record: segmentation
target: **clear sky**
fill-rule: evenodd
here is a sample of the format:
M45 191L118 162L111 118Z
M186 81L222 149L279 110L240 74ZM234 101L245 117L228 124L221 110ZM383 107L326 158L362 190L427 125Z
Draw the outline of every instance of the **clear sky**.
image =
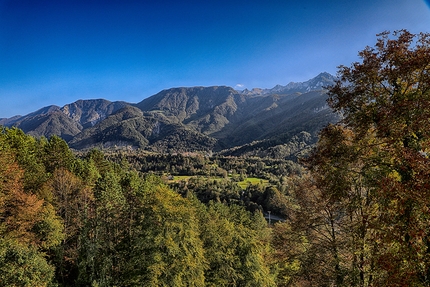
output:
M335 74L339 65L348 65L357 60L357 53L367 45L373 46L376 41L376 34L386 30L392 31L404 28L414 33L430 31L430 10L424 0L246 0L242 1L228 0L178 0L174 1L150 0L133 1L129 0L108 1L72 0L0 0L0 118L26 114L51 104L62 106L80 99L104 98L113 101L120 100L135 103L164 89L181 86L200 86L223 85L251 88L255 87L270 88L278 84L285 85L292 81L305 81L324 71Z

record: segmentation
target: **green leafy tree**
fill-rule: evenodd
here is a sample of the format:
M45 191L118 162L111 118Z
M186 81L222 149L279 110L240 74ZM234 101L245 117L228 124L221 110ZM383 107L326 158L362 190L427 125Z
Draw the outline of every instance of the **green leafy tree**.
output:
M201 236L204 245L205 257L209 263L209 267L205 274L207 286L275 286L275 275L269 264L267 256L270 251L268 241L268 231L267 224L260 213L252 215L242 207L234 205L230 206L219 203L212 203L206 207L201 205L199 213L200 215Z
M113 172L106 172L102 177L98 179L94 188L94 214L88 222L90 228L86 244L89 244L85 248L89 255L82 271L91 280L86 283L97 283L98 286L113 286L118 285L121 278L121 267L123 263L122 256L119 249L123 236L124 230L124 211L126 207L126 201L121 188L119 175Z
M25 245L13 239L9 238L0 237L0 282L1 286L21 286L25 287L40 286L49 286L54 276L54 271L55 267L49 264L43 254L33 246L29 245Z
M44 160L47 172L52 173L59 168L63 168L71 170L73 164L74 156L72 152L69 148L67 144L64 140L57 136L52 136L45 147L45 153Z
M143 191L139 197L139 202L140 209L137 214L132 242L132 251L128 269L128 280L126 281L129 286L205 286L204 272L206 265L202 243L199 237L199 230L194 207L188 200L180 196L159 183L153 183L150 178L141 189Z

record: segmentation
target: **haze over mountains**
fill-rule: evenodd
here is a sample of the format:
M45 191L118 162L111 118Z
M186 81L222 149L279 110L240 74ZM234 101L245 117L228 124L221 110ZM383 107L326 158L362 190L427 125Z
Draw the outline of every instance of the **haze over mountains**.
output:
M339 119L328 107L326 103L327 96L322 88L333 83L334 77L327 73L321 73L317 77L302 83L291 83L285 86L278 85L271 89L257 89L238 91L226 86L178 88L166 89L136 104L119 101L111 102L103 99L91 100L80 100L62 107L54 106L45 107L27 115L0 119L0 124L8 127L15 126L36 137L57 135L66 140L73 149L104 148L123 148L132 149L139 148L160 152L221 152L228 155L251 155L277 157L293 157L316 141L318 131L329 122L334 122Z

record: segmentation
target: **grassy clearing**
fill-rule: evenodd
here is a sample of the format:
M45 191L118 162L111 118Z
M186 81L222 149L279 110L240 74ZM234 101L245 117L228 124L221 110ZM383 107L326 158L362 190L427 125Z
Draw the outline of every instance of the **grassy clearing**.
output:
M262 184L263 186L267 186L269 185L269 181L265 179L251 177L237 183L242 189L246 189L248 185L255 185ZM192 178L198 177L196 176L174 176L173 179L169 179L168 181L169 183L185 181L187 182ZM220 178L214 177L205 177L206 180L222 180L225 178L218 177ZM232 178L229 179L233 180Z
M191 178L193 177L191 176L174 176L172 180L168 180L171 182L176 182L187 181Z
M245 181L238 182L238 185L243 189L247 189L245 188L249 185L253 185L262 184L263 186L267 186L269 183L269 181L265 179L257 178L251 178L253 177L243 180Z

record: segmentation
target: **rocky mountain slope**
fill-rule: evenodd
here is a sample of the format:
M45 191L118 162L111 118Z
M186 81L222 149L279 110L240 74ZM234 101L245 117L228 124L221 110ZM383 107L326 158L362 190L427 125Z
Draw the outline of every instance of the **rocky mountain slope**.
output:
M258 89L239 91L227 86L177 88L164 90L136 104L103 100L80 100L62 107L52 106L46 107L28 115L4 119L0 119L0 124L8 127L15 126L32 135L48 137L52 135L58 135L65 139L73 149L95 148L139 148L161 152L179 152L212 151L235 155L243 154L276 157L291 157L315 142L318 131L327 123L337 121L337 117L331 112L326 103L326 95L322 87L332 84L334 78L329 74L323 73L305 83L291 83L285 86L277 86L272 89Z

